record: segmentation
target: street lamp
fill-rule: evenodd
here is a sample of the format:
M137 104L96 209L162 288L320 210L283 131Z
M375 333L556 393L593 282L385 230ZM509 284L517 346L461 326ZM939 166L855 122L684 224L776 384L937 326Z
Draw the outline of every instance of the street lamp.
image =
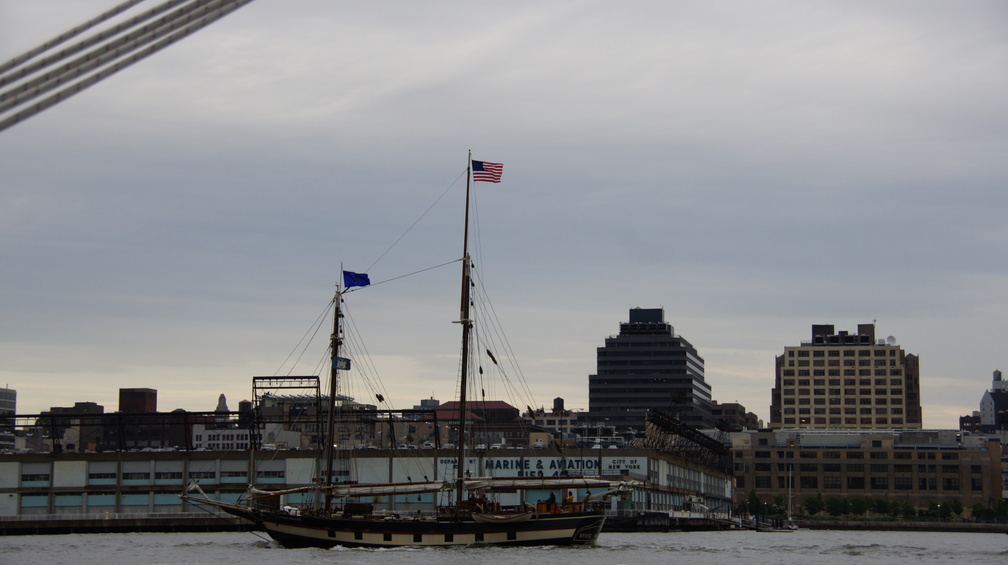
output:
M937 506L938 513L939 523L941 523L941 506L940 502Z

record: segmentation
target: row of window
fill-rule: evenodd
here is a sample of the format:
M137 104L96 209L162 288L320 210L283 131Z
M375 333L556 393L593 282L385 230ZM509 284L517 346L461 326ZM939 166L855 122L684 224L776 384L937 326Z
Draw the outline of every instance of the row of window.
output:
M815 450L781 450L776 452L776 459L794 459L796 453L800 454L800 458L815 458L820 452L823 459L838 459L843 457L849 459L865 459L865 452L860 450L838 451L831 450L819 452ZM900 450L891 452L894 459L912 459L915 452L918 460L936 460L936 450L922 450L916 451ZM954 461L959 460L959 453L952 451L941 451L941 460ZM869 459L887 459L890 452L884 451L870 451ZM774 452L758 450L754 452L754 458L771 458ZM872 440L872 447L881 448L882 444L881 440ZM735 457L740 460L744 458L744 451L735 451ZM764 438L758 438L759 445L767 445L768 441Z
M30 473L21 475L21 483L36 482L49 482L52 476L46 473ZM150 480L151 476L150 472L123 472L121 480ZM154 474L155 480L182 480L184 476L183 472L158 472ZM97 472L88 474L88 479L92 481L101 480L117 480L117 473ZM193 471L188 473L189 479L216 479L216 471ZM285 478L285 471L280 470L273 471L257 471L257 478ZM221 471L221 477L234 478L247 478L248 472L240 469L239 471Z
M883 378L877 378L873 380L869 378L851 379L853 378L837 379L832 378L828 380L829 387L836 387L842 386L849 387L859 386L863 387L878 386L902 386L902 379L898 378L887 379ZM826 386L827 379L798 379L797 385L801 387L815 386L819 387ZM783 379L782 386L788 387L795 386L795 379Z
M842 362L839 360L829 360L828 362L823 360L813 360L815 361L801 360L797 361L789 360L787 364L788 367L841 367L887 367L898 367L896 359L889 359L888 362L884 359L861 359L857 360L851 359L847 359Z
M831 407L827 410L830 415L838 415L843 414L851 416L859 414L864 415L869 415L873 414L887 416L890 412L894 415L903 415L903 410L899 407L888 408L886 407L863 407L859 408L853 407L846 407L842 409L842 413L840 407ZM796 413L796 408L788 407L794 403L785 402L785 408L781 409L784 415L811 415L809 414L824 415L828 413L826 408L798 408Z
M875 368L877 369L843 369L842 376L849 377L858 376L862 377L879 376L902 376L902 369L897 368L895 369ZM798 377L819 376L824 376L837 377L841 376L841 369L829 369L828 371L823 369L815 369L811 371L808 369L798 369L797 372L793 369L782 369L781 374L786 377L793 377L797 374Z
M835 463L801 463L797 465L797 470L802 473L835 472L864 472L866 468L865 463L849 463L845 464ZM912 473L915 466L908 464L871 463L866 466L870 473L887 473L891 471L895 473ZM960 474L960 465L917 464L916 469L919 474L924 473L937 474L939 470L943 474ZM773 464L769 463L755 463L752 468L757 472L771 472ZM981 465L970 465L970 473L979 475L982 471ZM744 470L744 464L736 464L736 470ZM784 464L777 464L778 471L783 472ZM795 468L791 465L789 471Z
M817 476L805 476L800 478L798 485L801 489L816 490L814 489L839 490L845 483L847 490L864 490L866 486L872 490L889 490L891 484L893 490L902 491L914 491L914 480L910 477L894 477L891 482L888 477L871 477L866 481L865 477L858 476L840 477L823 477L821 482ZM937 491L939 483L937 478L931 477L918 477L917 484L917 491ZM941 490L945 491L960 492L960 479L952 477L941 478ZM754 480L756 489L771 489L771 477L757 475ZM971 492L983 492L983 481L979 478L974 478L969 481ZM787 488L785 477L778 477L777 488L782 489ZM741 476L737 481L738 488L745 488L745 480Z
M867 417L843 417L845 418L832 417L828 419L824 417L804 418L785 417L783 420L783 425L792 425L796 426L809 425L832 426L851 426L884 427L893 426L897 427L905 425L903 418L891 418L879 417L875 418Z
M840 397L844 396L849 397L854 397L859 396L863 397L875 395L876 396L903 396L903 388L893 388L889 389L881 388L864 388L858 389L852 388L842 389L838 388L834 389L815 389L801 388L797 389L789 388L784 388L782 391L782 396L787 397L792 397L797 396L801 397L818 396L831 396Z
M841 404L845 404L849 406L857 404L866 405L876 404L882 406L889 404L889 397L882 396L874 397L870 395L860 397L856 395L845 398L836 396L829 399L829 403L835 406ZM795 399L793 394L788 395L786 389L780 399L785 405L798 403L803 405L812 404L819 406L826 406L827 400L825 395L819 398L801 397ZM901 389L893 389L893 404L902 404L901 400L901 395L897 395L896 391Z
M845 357L851 357L855 356L862 357L869 357L873 355L877 357L896 356L897 352L897 348L883 349L877 349L859 348L857 349L815 349L811 350L812 357L823 357L827 355L830 357L838 357L842 354ZM797 352L797 357L810 357L810 350L806 349L799 349ZM796 349L788 349L788 357L794 357Z

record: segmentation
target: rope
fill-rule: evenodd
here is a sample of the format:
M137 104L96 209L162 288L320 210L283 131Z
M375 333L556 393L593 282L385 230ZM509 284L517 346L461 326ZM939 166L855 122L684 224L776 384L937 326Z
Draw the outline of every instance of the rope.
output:
M0 111L14 111L42 95L58 88L63 88L50 96L0 120L0 132L62 101L202 28L252 1L248 0L196 0L192 3L159 20L162 24L153 29L146 25L139 31L105 45L99 44L91 51L53 72L33 80L30 84L0 93ZM57 62L78 49L77 45L46 60L46 64ZM115 35L122 31L125 24L112 29ZM11 77L16 78L24 75L16 70ZM170 0L164 6L173 5L179 0Z

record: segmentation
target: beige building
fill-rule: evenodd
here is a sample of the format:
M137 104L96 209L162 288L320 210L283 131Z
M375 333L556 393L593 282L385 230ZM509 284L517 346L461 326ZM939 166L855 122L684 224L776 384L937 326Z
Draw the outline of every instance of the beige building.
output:
M965 436L954 430L875 431L861 430L789 430L785 431L744 432L732 434L733 465L736 482L736 496L741 499L751 492L765 500L792 496L794 513L801 514L803 504L808 497L871 497L906 502L919 509L927 508L931 502L941 503L955 499L961 501L967 513L977 503L989 504L1002 498L1001 446L997 437Z
M812 340L796 346L785 347L784 353L776 358L776 378L772 394L770 427L774 429L838 429L921 429L919 357L903 351L894 338L876 339L874 324L859 324L855 335L844 331L836 332L833 325L812 325Z

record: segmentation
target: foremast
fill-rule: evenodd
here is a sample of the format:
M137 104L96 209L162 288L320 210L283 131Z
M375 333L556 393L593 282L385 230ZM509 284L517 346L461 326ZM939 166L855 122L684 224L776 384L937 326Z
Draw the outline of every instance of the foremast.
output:
M332 507L333 492L332 485L333 469L335 454L335 436L339 386L339 354L343 339L341 328L342 310L341 312L342 292L338 282L333 300L334 304L333 313L333 328L330 341L331 361L331 367L327 424L325 439L325 464L322 470L324 474L321 483L325 492L322 510L324 514L330 514Z

